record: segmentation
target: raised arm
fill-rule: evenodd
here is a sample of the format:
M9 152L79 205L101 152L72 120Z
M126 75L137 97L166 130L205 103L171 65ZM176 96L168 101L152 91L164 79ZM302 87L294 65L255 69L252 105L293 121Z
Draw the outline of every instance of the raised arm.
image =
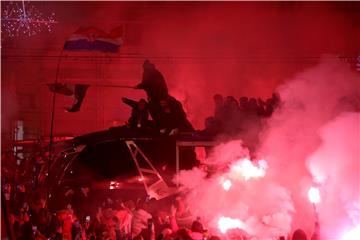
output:
M122 97L122 101L129 106L133 108L136 108L138 104L138 102L134 100L124 97Z

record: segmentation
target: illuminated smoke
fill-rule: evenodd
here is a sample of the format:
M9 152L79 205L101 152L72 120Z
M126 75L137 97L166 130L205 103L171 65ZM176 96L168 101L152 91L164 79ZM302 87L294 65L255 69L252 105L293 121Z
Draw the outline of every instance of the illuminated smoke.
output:
M218 226L221 233L225 233L230 229L243 229L244 227L244 223L241 221L237 219L234 219L226 217L220 217L218 222Z
M323 194L321 203L318 206L319 215L323 237L339 237L344 230L356 225L360 224L360 183L359 179L360 161L359 149L360 125L360 113L344 113L339 116L320 130L320 135L322 139L322 143L318 149L307 159L310 171L314 178L318 183Z
M345 233L341 239L342 240L356 240L360 239L360 225L357 226L346 233Z
M205 160L210 169L211 175L198 167L190 171L182 171L179 176L181 184L191 191L186 196L187 203L195 216L200 216L210 228L220 229L223 233L227 228L218 226L222 216L243 223L241 228L249 235L264 239L290 234L296 228L303 228L309 237L314 231L315 216L313 206L308 197L309 189L315 185L321 193L321 202L316 190L311 190L311 201L317 203L322 238L327 239L331 236L340 239L345 230L357 225L360 218L359 179L359 113L353 113L360 110L359 81L358 73L351 71L349 66L332 56L326 56L320 61L319 65L308 69L296 75L277 89L284 103L265 124L265 128L261 135L261 142L256 155L267 161L250 160L249 151L243 147L242 141L230 141L214 148L212 155ZM228 179L232 184L227 191L224 187L224 183Z
M321 234L324 239L335 236L339 239L341 232L348 226L355 226L349 219L359 218L359 186L359 114L354 112L360 110L360 79L358 73L352 70L350 66L342 62L334 56L324 56L318 66L307 69L297 75L278 89L283 101L281 108L277 110L267 123L267 128L262 135L260 155L267 160L269 167L266 174L290 191L296 212L293 217L293 229L302 228L310 237L313 232L315 217L313 213L313 208L307 198L307 194L310 187L316 185L321 193L321 202L317 207L319 214Z
M321 201L320 192L318 188L312 187L311 187L308 192L308 197L310 202L316 204L320 202Z
M240 159L231 164L229 172L227 175L230 178L234 180L239 180L243 179L243 180L247 181L252 178L257 178L264 177L266 172L267 165L266 161L262 160L258 161L258 166L251 161L247 158L243 159ZM231 180L227 178L222 180L222 185L225 191L229 191L232 185L232 181Z
M227 179L223 181L222 185L225 191L229 191L231 187L232 184L230 180L228 179Z
M231 168L229 175L235 178L241 177L247 180L254 178L264 177L266 172L267 164L264 160L260 160L258 163L258 167L252 162L248 159L245 159L237 161L231 165L230 170Z
M192 190L187 196L186 201L190 208L196 216L201 216L211 229L219 229L223 234L230 229L241 229L251 235L265 238L269 238L285 234L290 231L291 219L291 214L294 210L290 196L286 189L266 177L267 164L264 160L256 161L250 161L244 149L241 149L241 141L232 141L215 148L215 152L229 149L231 147L237 146L238 149L231 152L236 156L242 156L242 158L230 160L230 155L224 152L221 159L216 159L215 168L222 170L209 177L206 172L198 168L188 171L181 171L179 177L180 183L188 188ZM227 168L221 168L226 162L229 163Z

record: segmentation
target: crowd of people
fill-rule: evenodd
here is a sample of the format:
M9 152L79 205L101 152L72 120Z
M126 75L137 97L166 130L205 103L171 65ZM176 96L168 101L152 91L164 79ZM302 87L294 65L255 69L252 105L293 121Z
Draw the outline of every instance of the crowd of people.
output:
M220 138L230 138L232 137L241 138L244 144L253 152L254 152L259 142L259 136L264 126L265 120L271 116L276 108L280 107L280 96L276 93L274 93L271 98L265 100L245 97L240 97L238 101L235 97L231 96L224 97L220 94L216 94L213 96L214 104L214 112L213 116L207 117L205 120L205 129L200 133L206 136Z
M9 183L2 185L2 191L3 201L5 208L1 210L6 213L1 217L6 217L10 221L3 221L3 230L7 229L7 236L12 239L30 240L33 239L59 239L69 240L76 239L83 240L87 239L116 240L144 239L144 240L167 239L219 239L218 237L210 235L204 228L199 218L194 217L187 208L181 196L174 197L164 202L146 198L142 199L140 198L128 199L123 201L117 198L102 198L98 199L97 203L81 209L72 205L73 201L82 202L85 206L88 199L74 199L65 203L62 209L55 211L50 211L47 205L45 196L40 192L34 193L24 185L19 185L16 189L12 189ZM68 194L74 194L74 191Z
M7 237L12 239L27 240L43 240L47 239L60 240L87 240L91 239L98 240L170 240L174 239L183 240L191 240L250 239L254 239L244 231L240 230L234 230L225 235L220 234L219 230L208 228L202 221L202 219L192 214L189 210L181 195L176 196L164 201L145 198L131 198L123 201L119 198L109 197L103 198L95 204L85 208L81 211L73 206L68 202L62 209L55 211L50 211L47 207L45 198L40 194L33 194L23 186L12 191L10 186L5 184L3 187L3 192L8 192L8 196L12 195L11 200L17 204L9 204L10 198L5 199L5 206L12 206L9 217ZM279 239L304 240L308 239L304 231L300 230L296 230L291 237L279 236Z
M9 219L9 221L3 221L3 228L12 239L62 239L66 240L81 239L147 240L164 239L194 240L207 239L215 240L222 239L218 230L207 229L201 219L191 213L180 195L171 198L166 204L154 200L136 198L123 200L111 198L103 199L99 204L86 205L90 189L83 187L76 191L69 188L64 195L65 201L61 210L49 209L46 189L35 189L36 177L30 182L23 181L19 178L4 174L2 178L3 219ZM176 135L180 132L194 132L194 128L188 120L185 112L180 102L168 93L167 85L162 75L150 61L146 60L143 65L144 70L142 81L133 88L142 89L147 93L147 100L142 99L138 101L123 97L122 101L132 108L131 115L125 126L121 126L121 131L148 134ZM238 100L232 96L224 97L217 93L213 98L215 106L214 115L205 119L205 129L200 134L212 137L216 137L220 135L231 136L241 136L251 149L261 128L263 119L270 117L274 111L280 104L280 97L275 93L267 100L243 97ZM47 159L48 155L34 157L36 163L33 172L35 176L46 176L39 171L38 165L44 165L43 159ZM303 231L295 231L292 240L305 240L306 236ZM252 239L244 232L231 239ZM3 168L1 172L5 173L7 168ZM278 239L286 239L280 235Z
M278 94L274 93L271 98L266 100L244 97L240 97L239 102L235 97L231 96L224 97L219 94L215 94L213 97L215 107L214 111L214 115L205 119L205 131L212 135L222 134L231 135L237 135L242 132L246 131L254 126L259 125L262 119L270 117L274 111L280 104L280 98Z

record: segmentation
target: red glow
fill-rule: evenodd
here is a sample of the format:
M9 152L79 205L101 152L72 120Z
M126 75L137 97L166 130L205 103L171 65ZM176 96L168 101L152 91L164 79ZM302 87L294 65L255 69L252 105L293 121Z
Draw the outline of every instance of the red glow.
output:
M109 188L110 190L119 189L121 188L121 183L115 181L111 181L109 185Z
M308 197L310 202L316 204L318 204L321 200L320 192L318 188L312 187L311 187L308 192Z
M227 179L223 181L222 185L225 191L229 191L232 185L231 181L228 179Z
M247 181L248 180L252 178L257 178L264 177L266 172L267 167L267 163L263 160L258 161L258 164L254 163L248 159L246 158L235 162L231 167L230 175L234 178L238 178L240 177Z
M228 217L220 217L218 221L218 227L221 233L225 234L228 230L233 229L242 229L244 228L244 224L241 220L237 219L233 219Z
M360 225L359 225L355 227L346 233L345 233L341 239L342 240L356 240L360 239Z

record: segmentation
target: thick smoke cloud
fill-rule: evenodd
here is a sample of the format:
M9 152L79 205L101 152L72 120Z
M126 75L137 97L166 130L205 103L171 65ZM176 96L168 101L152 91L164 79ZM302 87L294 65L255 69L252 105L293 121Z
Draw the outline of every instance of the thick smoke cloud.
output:
M180 181L183 185L192 190L187 196L187 202L190 208L196 216L200 216L215 232L221 218L229 218L241 221L240 228L249 234L264 239L270 239L275 236L284 235L291 230L291 215L295 210L288 190L265 176L265 172L267 167L265 162L261 161L252 164L249 159L246 149L242 148L242 141L231 141L215 148L215 154L210 160L212 169L223 169L209 176L203 170L196 168L190 171L182 171L180 174ZM229 224L225 222L225 227Z
M333 237L338 237L351 228L360 224L360 141L360 113L347 112L342 114L321 129L320 134L322 141L321 145L307 160L309 169L315 181L319 184L323 199L319 207L319 214L321 225L322 234L325 239Z
M282 233L288 233L297 228L303 228L308 234L312 234L316 219L312 205L307 198L307 192L311 186L319 187L322 197L322 202L318 204L321 232L324 237L338 237L346 231L356 225L359 218L359 112L359 96L360 82L358 73L352 71L348 64L342 62L334 56L324 56L317 66L304 70L278 88L282 101L282 105L265 124L256 156L266 161L265 175L247 180L241 179L241 171L233 175L234 165L243 166L249 154L239 141L233 141L216 147L212 156L207 159L207 163L211 163L209 169L221 169L208 176L205 170L197 169L181 173L180 178L183 185L191 190L187 197L187 201L194 212L206 213L208 222L213 227L217 227L217 220L222 216L240 219L244 223L243 227L248 233L264 239ZM221 184L228 179L231 180L231 187L227 192ZM262 161L254 160L253 167L259 168ZM270 224L267 219L274 219ZM240 179L233 178L240 175ZM249 224L250 220L254 225Z
M343 63L334 56L324 56L318 66L311 68L300 73L287 83L279 87L279 91L284 103L280 109L275 113L268 123L267 129L263 134L261 147L259 152L269 163L273 167L269 167L268 173L276 178L278 182L291 191L293 200L298 213L293 220L295 226L301 226L309 232L312 231L312 223L307 220L313 217L312 209L306 198L308 189L314 180L309 171L306 165L306 159L315 151L319 148L324 140L319 134L320 129L328 124L340 114L345 111L359 111L359 101L360 97L359 93L360 85L358 73L352 71L349 65ZM342 140L337 139L339 142L337 148L342 149L341 144L348 144L349 138ZM359 141L359 139L353 136L354 141ZM349 160L354 166L356 162Z

